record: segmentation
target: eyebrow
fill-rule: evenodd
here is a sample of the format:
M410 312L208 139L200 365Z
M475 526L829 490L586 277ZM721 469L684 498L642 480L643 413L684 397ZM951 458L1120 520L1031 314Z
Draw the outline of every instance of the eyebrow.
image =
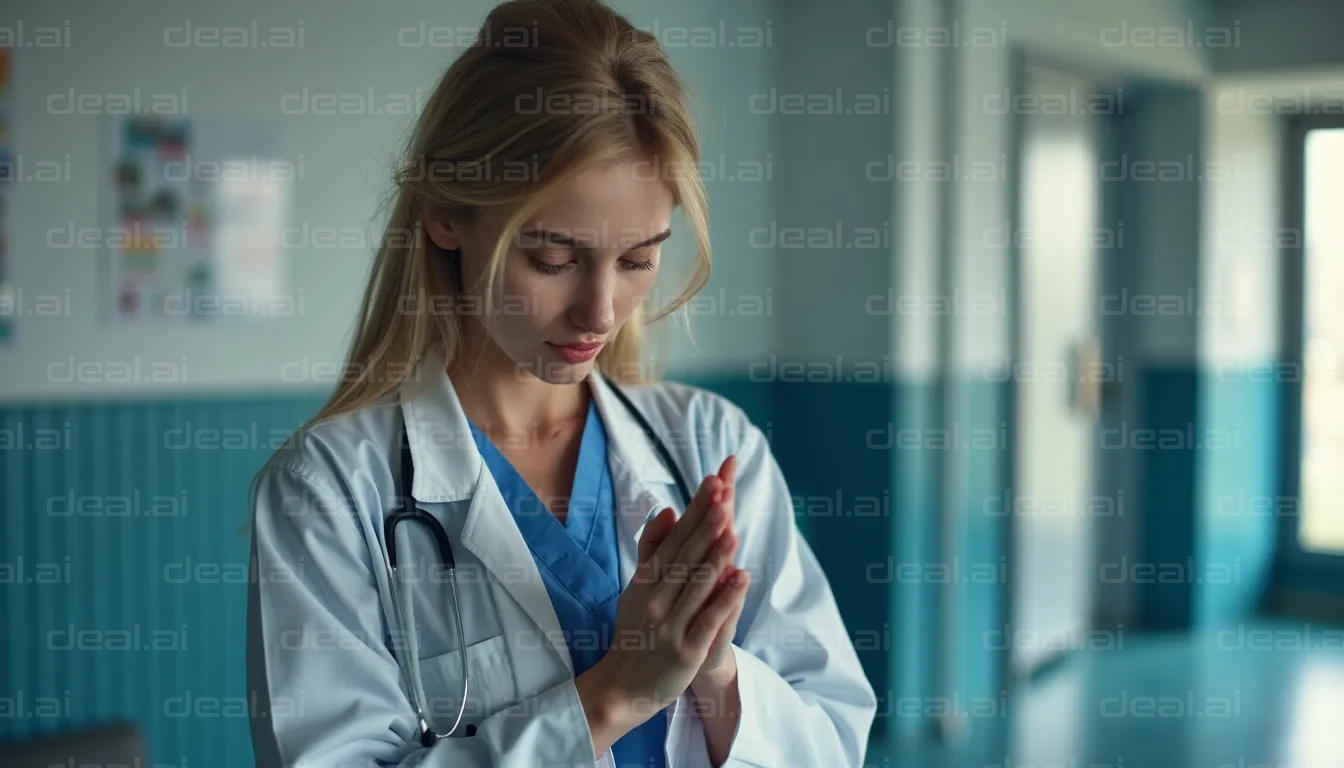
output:
M527 229L523 231L535 237L555 244L580 250L593 250L592 246L580 244L572 238L550 230ZM626 250L635 250L659 244L671 236L671 227L641 242L635 244Z

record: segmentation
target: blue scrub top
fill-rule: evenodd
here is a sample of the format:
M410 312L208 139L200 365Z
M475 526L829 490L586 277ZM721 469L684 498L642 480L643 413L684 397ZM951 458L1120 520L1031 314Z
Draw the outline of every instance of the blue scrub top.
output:
M532 553L568 643L575 677L592 667L607 652L614 632L617 603L621 591L612 476L607 459L607 435L595 403L590 399L565 523L561 524L484 432L471 423L471 432L479 450ZM666 708L618 740L612 747L617 767L665 768Z

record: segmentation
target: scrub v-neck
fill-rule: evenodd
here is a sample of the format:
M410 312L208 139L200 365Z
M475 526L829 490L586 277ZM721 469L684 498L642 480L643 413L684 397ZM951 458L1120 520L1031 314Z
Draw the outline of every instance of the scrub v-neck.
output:
M561 524L484 432L471 423L471 433L533 556L565 636L576 677L591 668L605 655L613 637L618 598L621 594L613 485L608 459L608 442L604 424L594 401L590 399L565 524ZM637 765L650 768L665 768L668 720L666 707L611 745L617 766Z
M591 399L582 435L566 520L563 524L552 514L511 463L478 427L471 425L473 437L538 565L549 591L559 591L563 599L558 601L552 596L558 614L580 612L596 618L605 617L608 603L614 603L620 592L612 483L607 464L607 438L595 404Z

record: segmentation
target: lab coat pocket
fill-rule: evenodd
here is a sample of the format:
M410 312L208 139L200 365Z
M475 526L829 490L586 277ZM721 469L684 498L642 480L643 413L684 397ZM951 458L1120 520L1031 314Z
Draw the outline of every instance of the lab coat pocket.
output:
M463 735L467 724L479 724L482 720L516 702L516 687L505 635L500 634L467 647L468 687L462 721L454 735ZM463 686L460 651L454 650L437 656L420 660L421 676L427 701L426 713L436 731L445 732L452 727L461 706Z

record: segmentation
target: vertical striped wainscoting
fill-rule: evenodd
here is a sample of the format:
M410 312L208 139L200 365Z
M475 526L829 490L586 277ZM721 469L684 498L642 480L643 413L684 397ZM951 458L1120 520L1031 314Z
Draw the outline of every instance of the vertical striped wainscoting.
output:
M237 398L179 399L83 405L0 407L0 502L3 506L3 533L0 537L0 614L4 621L5 648L0 687L0 741L27 739L115 721L133 721L145 731L152 763L179 766L232 766L252 764L243 677L246 581L250 576L247 523L250 480L266 459L325 399L321 394Z

